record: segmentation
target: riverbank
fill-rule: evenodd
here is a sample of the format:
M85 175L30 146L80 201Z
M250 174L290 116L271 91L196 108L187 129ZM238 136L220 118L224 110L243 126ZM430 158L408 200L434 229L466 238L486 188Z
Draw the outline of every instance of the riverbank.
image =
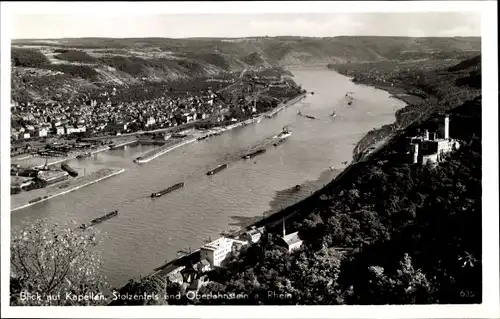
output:
M192 138L188 138L179 142L175 144L169 143L169 141L165 142L168 143L156 149L152 150L145 154L135 159L134 162L140 164L147 163L160 156L168 152L184 145L186 145L195 141L204 139L214 135L217 135L232 129L257 122L258 122L264 117L271 117L277 113L285 108L290 106L296 103L305 97L307 93L302 93L294 98L277 106L276 108L269 112L260 115L250 119L243 121L234 123L224 127L216 127L206 130L206 133L197 132L197 136Z
M112 168L104 168L100 170L68 181L59 183L43 188L21 193L11 196L11 212L25 208L50 199L82 188L119 174L123 173L126 169Z
M125 139L110 145L106 145L95 148L91 150L74 151L63 157L52 158L48 160L47 165L51 166L71 160L76 158L80 155L87 153L89 153L92 155L106 151L112 149L121 147L132 144L137 142L136 137L131 139ZM45 166L45 162L44 164L36 165L33 167L40 168ZM19 159L12 160L12 162L21 161L21 159L17 158ZM30 155L26 158L31 158L34 156Z

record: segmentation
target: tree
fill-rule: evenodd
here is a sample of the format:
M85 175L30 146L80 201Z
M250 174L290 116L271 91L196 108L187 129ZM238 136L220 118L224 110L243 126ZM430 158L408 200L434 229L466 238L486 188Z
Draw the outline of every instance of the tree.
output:
M100 294L107 286L105 280L99 273L100 257L94 249L99 242L96 232L91 229L82 230L74 228L68 228L62 229L56 225L49 225L46 220L40 220L12 234L11 247L11 304L19 305L100 305L105 303L104 295ZM86 300L79 300L79 296L87 296ZM27 295L38 296L38 298L26 298Z
M399 267L394 274L387 274L384 268L379 266L370 266L368 269L368 280L363 287L358 287L357 296L359 303L364 304L420 304L432 302L432 287L425 274L419 269L414 269L411 258L408 254L405 254L403 259L400 263Z

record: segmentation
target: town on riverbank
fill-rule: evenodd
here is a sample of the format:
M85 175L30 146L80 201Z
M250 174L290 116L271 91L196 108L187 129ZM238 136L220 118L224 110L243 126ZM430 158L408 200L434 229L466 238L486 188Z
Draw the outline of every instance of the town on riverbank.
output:
M180 91L173 88L151 89L151 94L142 96L142 100L130 97L131 91L126 89L97 92L83 99L69 100L64 102L46 101L31 101L25 102L13 101L11 110L12 114L11 147L11 193L15 198L13 202L26 202L25 197L35 197L23 193L51 186L52 192L41 197L47 199L82 186L71 186L63 191L54 192L60 184L81 174L64 163L71 159L90 157L96 153L136 143L161 145L159 147L140 156L134 160L137 164L146 163L161 155L186 144L220 134L230 129L260 121L264 115L272 116L288 105L295 103L304 96L305 91L294 83L287 72L279 68L245 70L233 78L229 85L221 86L216 91L213 87L213 81L205 80L188 90ZM45 159L45 163L27 167L22 162L34 157ZM15 209L29 205L25 203Z

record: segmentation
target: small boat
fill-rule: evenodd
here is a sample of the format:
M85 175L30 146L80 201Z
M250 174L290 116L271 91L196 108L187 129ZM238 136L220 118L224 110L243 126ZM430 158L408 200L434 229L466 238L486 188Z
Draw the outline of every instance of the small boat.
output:
M330 166L330 170L334 170L335 169L334 166Z
M275 136L275 138L277 138L281 139L289 137L292 133L288 128L287 126L284 126L281 133Z
M314 92L310 92L312 96L313 94L314 96Z
M329 116L334 117L336 117L336 113L334 112Z
M352 105L352 101L349 101L348 104L349 106Z
M185 183L181 182L161 191L152 193L151 196L153 198L162 196L180 188L181 188L185 185L183 184Z
M228 164L222 164L220 165L214 169L206 173L208 175L213 175L219 172L228 167Z
M300 190L301 188L301 186L300 185L296 185L295 188L295 190Z
M85 229L101 223L109 219L118 215L118 210L116 210L114 211L109 213L101 217L95 219L90 222L91 223L86 224L82 224L80 227L81 229Z
M307 115L304 116L307 118L312 119L317 119L313 116Z

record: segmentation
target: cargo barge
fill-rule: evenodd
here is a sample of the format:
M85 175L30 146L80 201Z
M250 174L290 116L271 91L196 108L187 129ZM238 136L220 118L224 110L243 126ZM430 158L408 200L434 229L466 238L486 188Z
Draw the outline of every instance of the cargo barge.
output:
M206 173L206 175L213 175L223 170L229 166L227 164L223 164L221 165L220 165L214 169Z
M159 197L169 193L173 191L183 187L185 183L181 182L161 191L152 193L151 196L153 198Z
M281 139L277 141L272 145L274 146L278 146L285 142L287 140L284 138L282 139Z
M69 164L64 163L62 164L61 165L61 169L65 171L72 177L76 177L78 176L78 172L77 172L68 165Z
M291 130L289 130L287 126L285 126L282 128L282 132L273 137L275 138L282 139L288 138L287 137L291 136L292 133Z
M101 217L95 219L90 222L91 223L85 224L83 224L79 227L82 229L86 229L90 227L92 227L105 221L109 219L118 215L118 210L116 210L114 211L109 213Z
M266 152L266 149L260 149L256 151L245 155L241 158L245 159L249 159L261 154L262 154Z
M297 114L298 115L311 119L317 119L313 116L307 115L306 114L302 114L300 110L299 110Z

